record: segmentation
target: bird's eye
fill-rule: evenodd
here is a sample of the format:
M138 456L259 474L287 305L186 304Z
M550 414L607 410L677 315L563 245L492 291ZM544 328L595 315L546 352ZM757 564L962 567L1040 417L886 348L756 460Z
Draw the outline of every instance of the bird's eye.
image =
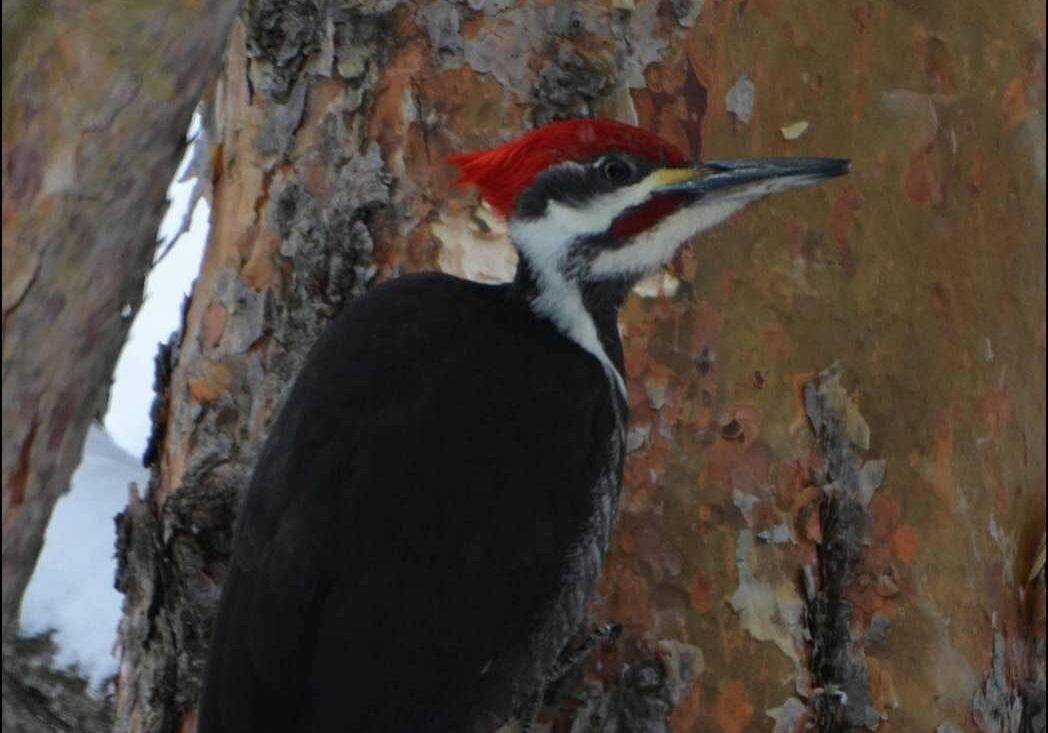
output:
M631 163L624 159L616 157L606 158L600 162L600 172L604 179L613 184L618 185L623 185L631 182L634 176L634 169Z

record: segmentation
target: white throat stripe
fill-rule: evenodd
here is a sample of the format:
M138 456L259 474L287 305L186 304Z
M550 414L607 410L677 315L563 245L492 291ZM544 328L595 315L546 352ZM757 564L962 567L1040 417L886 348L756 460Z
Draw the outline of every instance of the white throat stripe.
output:
M611 361L602 345L593 319L585 306L577 283L569 282L562 272L568 248L576 235L576 231L567 226L564 220L551 215L541 219L524 222L516 221L511 224L511 236L534 271L537 279L538 295L530 305L537 314L551 320L560 332L598 359L620 394L625 398L627 393L623 376Z

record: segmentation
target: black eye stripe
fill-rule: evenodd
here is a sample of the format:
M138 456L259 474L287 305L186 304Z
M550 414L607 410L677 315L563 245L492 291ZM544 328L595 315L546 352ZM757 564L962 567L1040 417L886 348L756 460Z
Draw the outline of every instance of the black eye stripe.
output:
M512 217L527 220L545 217L548 203L554 201L560 204L576 208L584 207L596 197L606 195L626 186L635 184L658 166L657 162L620 153L609 153L584 162L566 162L555 164L538 175L532 184L520 194L515 204ZM606 170L606 166L614 161L611 171ZM617 177L623 173L627 174L621 179ZM619 170L619 163L624 167Z

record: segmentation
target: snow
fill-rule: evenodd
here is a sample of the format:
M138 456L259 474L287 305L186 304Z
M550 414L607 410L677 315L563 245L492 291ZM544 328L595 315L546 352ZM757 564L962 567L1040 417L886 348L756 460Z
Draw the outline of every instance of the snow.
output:
M149 476L136 457L143 454L150 432L150 410L153 400L154 358L158 348L180 326L183 301L199 271L208 231L209 211L205 200L195 205L190 228L146 278L146 298L135 319L115 371L104 428L94 425L90 428L80 465L71 479L70 491L58 500L45 535L44 546L22 602L20 617L21 633L34 635L52 631L57 650L54 664L61 668L76 667L98 692L116 672L117 662L113 654L123 597L115 589L115 516L126 507L129 483L135 482L143 493ZM177 231L190 203L193 181L179 181L190 162L190 147L168 192L171 204L161 227L161 241L167 243ZM195 117L189 135L200 128Z
M173 248L152 270L146 280L144 301L133 323L126 343L116 366L108 411L104 419L105 427L121 447L135 455L143 455L150 431L149 410L153 400L154 359L160 343L165 342L181 324L183 302L199 272L208 233L210 212L206 200L201 199L195 206L190 227ZM190 147L167 194L171 203L160 229L162 241L167 243L179 228L190 201L194 181L179 181L189 164L192 151ZM195 117L189 133L193 136L200 126Z
M53 640L57 648L55 663L60 668L77 667L97 690L116 672L117 662L112 654L123 596L115 590L114 518L127 504L129 483L134 482L143 490L149 474L135 458L118 446L104 429L94 424L89 431L81 464L72 477L70 491L57 502L45 535L44 546L22 601L20 623L22 633L34 635L54 630Z

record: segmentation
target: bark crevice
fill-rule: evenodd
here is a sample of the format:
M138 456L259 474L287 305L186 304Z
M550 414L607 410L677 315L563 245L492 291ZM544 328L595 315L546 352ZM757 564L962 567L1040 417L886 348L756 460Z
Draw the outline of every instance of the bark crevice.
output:
M808 582L807 626L811 637L810 654L813 693L812 704L816 729L821 733L843 733L858 728L877 729L881 714L872 706L864 647L865 638L853 639L854 610L850 595L860 573L871 527L870 502L883 477L884 464L878 461L864 462L861 453L869 449L869 429L853 401L841 383L843 368L835 364L822 372L804 387L805 411L819 442L823 460L821 477L822 495L819 505L821 539L816 552L817 562Z

